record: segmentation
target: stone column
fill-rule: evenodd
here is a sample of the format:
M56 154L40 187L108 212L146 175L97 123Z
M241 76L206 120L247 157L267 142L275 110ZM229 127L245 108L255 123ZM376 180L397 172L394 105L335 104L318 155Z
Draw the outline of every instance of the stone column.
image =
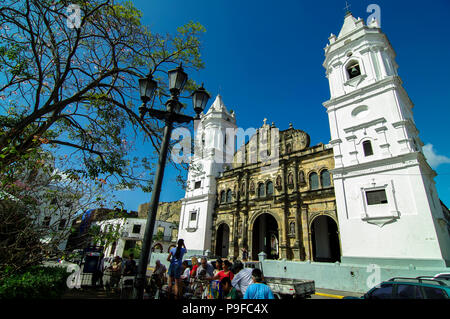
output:
M310 239L309 220L308 215L308 206L306 205L302 205L301 208L301 215L302 227L303 239L302 237L303 243L303 247L305 247L305 260L311 260L312 256L311 246Z

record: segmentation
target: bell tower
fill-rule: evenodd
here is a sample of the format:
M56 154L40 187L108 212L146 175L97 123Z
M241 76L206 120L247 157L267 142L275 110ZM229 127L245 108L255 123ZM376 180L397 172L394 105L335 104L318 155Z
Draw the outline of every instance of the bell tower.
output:
M190 253L199 254L204 254L205 250L211 250L211 240L213 220L213 214L215 206L217 193L216 186L216 178L232 160L234 153L234 132L237 127L235 113L227 110L220 95L217 95L216 99L206 114L201 113L200 120L197 124L195 135L194 152L190 165L187 179L185 196L182 200L178 237L184 239L186 247Z
M366 25L362 19L357 19L348 11L338 37L332 34L325 49L324 65L330 88L330 99L323 104L327 110L335 161L333 173L342 248L342 262L353 263L373 263L395 265L411 265L444 267L450 265L450 237L433 178L437 175L429 166L422 152L422 144L413 117L413 104L403 86L397 71L396 54L386 36L381 30L375 19Z

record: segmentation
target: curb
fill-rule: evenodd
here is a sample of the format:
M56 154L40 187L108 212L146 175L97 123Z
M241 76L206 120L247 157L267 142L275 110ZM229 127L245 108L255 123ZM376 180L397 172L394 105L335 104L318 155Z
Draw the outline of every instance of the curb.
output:
M317 295L321 296L334 298L339 299L343 299L344 297L344 296L329 294L324 293L320 293L316 292L315 295Z

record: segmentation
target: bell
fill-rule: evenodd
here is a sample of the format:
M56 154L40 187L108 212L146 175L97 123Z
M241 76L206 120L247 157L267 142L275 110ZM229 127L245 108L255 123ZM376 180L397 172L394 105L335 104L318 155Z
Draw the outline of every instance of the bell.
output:
M352 76L356 76L359 75L359 70L355 67L357 66L353 66L350 71L350 73Z

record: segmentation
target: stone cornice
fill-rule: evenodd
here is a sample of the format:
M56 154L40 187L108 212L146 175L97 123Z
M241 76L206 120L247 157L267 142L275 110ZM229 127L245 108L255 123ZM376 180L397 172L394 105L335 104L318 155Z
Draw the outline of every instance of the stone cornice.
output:
M349 105L362 102L372 96L368 94L377 95L386 91L396 90L394 89L402 88L402 83L401 79L397 76L389 76L389 77L363 87L347 94L342 95L329 100L323 103L323 107L327 108L327 112ZM382 91L375 91L379 89Z
M362 163L350 166L335 168L329 171L333 174L333 179L335 180L343 178L352 177L370 174L378 173L410 167L419 166L426 171L425 174L435 176L437 175L428 164L424 156L421 152L416 152L412 153L404 154L397 156L364 163Z

